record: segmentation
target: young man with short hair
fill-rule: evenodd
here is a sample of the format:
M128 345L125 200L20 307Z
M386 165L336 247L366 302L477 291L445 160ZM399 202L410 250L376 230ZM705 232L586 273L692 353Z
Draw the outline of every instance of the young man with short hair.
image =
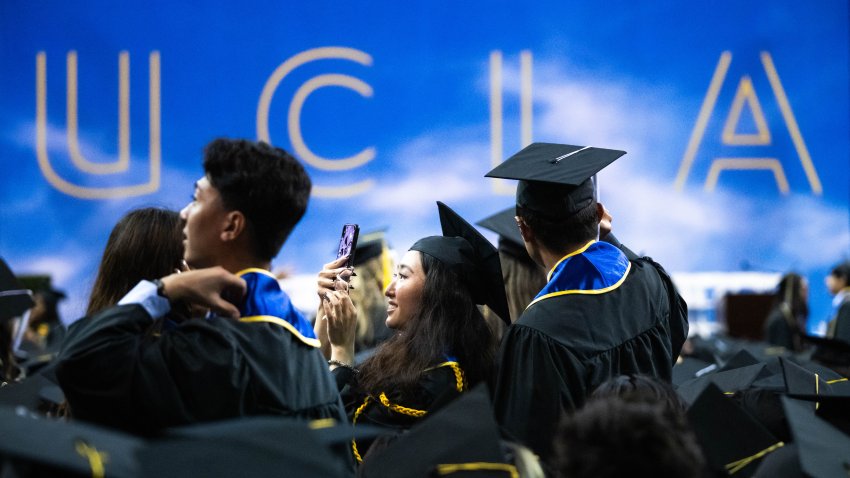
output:
M644 374L670 381L673 367L687 334L687 308L663 268L648 258L638 258L627 249L597 240L600 222L605 218L605 209L596 199L595 173L626 153L606 149L542 143L533 143L487 174L492 177L519 179L516 196L516 222L529 256L548 272L547 283L514 324L507 329L502 339L494 397L495 414L502 427L546 460L552 454L552 441L559 421L569 412L582 406L587 396L599 385L610 378L624 374Z
M216 139L205 148L204 177L196 182L193 200L183 211L186 261L195 271L167 276L160 281L142 281L114 307L71 326L56 372L75 417L141 434L150 434L166 427L248 415L277 415L307 419L332 418L343 422L345 415L334 383L309 323L297 312L270 272L271 261L306 210L311 184L304 168L284 150L261 143L244 140ZM182 300L216 310L205 317L177 318L170 305ZM161 334L148 333L154 318L167 317Z

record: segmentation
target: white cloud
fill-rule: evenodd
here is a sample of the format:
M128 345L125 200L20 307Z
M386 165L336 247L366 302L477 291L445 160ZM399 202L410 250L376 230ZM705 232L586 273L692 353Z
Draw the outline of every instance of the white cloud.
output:
M743 262L784 270L793 267L809 268L826 266L844 255L850 242L846 209L832 205L819 198L797 194L786 197L758 197L743 191L726 190L721 186L711 194L695 187L676 192L672 186L684 148L681 137L686 139L693 122L684 121L673 100L664 97L667 92L653 86L636 84L630 79L601 79L566 62L535 58L533 87L535 139L596 145L627 150L629 154L600 173L600 199L613 211L615 233L625 242L656 257L671 268L682 270L735 269ZM519 95L519 70L506 61L504 72L504 90L514 96Z
M435 217L435 202L439 200L451 204L489 196L489 192L483 179L484 174L488 171L490 150L489 143L470 141L468 137L457 137L457 132L443 134L439 133L429 134L415 139L391 153L389 162L393 165L393 172L382 177L374 189L359 202L367 210L378 212L391 211L399 213L394 222L400 219L412 222L420 221L424 218Z

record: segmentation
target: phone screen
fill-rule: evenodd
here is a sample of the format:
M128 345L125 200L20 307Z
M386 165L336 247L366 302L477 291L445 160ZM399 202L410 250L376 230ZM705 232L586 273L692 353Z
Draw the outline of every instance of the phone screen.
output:
M359 226L356 224L344 224L338 247L337 258L340 258L347 255L349 256L348 260L344 266L349 267L353 267L354 254L359 233Z

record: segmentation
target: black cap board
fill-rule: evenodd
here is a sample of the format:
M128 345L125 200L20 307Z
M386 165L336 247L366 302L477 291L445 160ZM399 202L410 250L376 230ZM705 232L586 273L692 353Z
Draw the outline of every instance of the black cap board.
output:
M390 477L397 478L435 476L460 476L457 472L470 471L469 464L478 464L478 470L493 476L518 476L512 465L508 464L501 450L498 427L492 415L492 410L486 386L481 384L461 396L399 438L384 450L364 462L358 475L369 478ZM484 476L482 472L471 476Z
M812 360L828 365L845 367L850 366L850 343L844 341L840 339L818 337L814 336L804 335L802 339L817 346L811 356Z
M0 421L3 430L0 434L0 456L11 457L41 466L50 467L44 476L91 476L128 477L140 476L135 454L144 447L144 441L138 438L103 428L77 422L66 422L35 416L22 407L14 408L0 406Z
M689 409L687 414L711 468L721 473L725 472L737 476L751 476L761 458L784 445L758 422L726 396L714 384L708 384Z
M807 403L782 396L782 402L791 432L797 445L800 462L803 471L810 476L821 477L834 477L847 476L850 471L850 437L813 414Z
M709 383L713 384L720 388L725 394L731 394L749 388L755 380L761 377L765 369L764 364L756 364L748 366L721 372L708 373L684 382L677 387L676 391L685 402L692 403L700 396Z
M0 322L18 317L35 304L30 290L24 289L4 260L0 257Z
M360 235L355 249L354 260L353 264L355 267L381 255L387 247L387 242L385 238L384 230L380 230Z
M243 476L350 476L354 460L350 455L350 442L353 437L372 438L385 431L366 426L354 428L347 423L339 424L330 419L307 422L280 417L263 416L241 418L193 425L171 429L165 439L149 445L139 453L140 464L146 476L169 477L201 476L210 477Z
M410 249L430 255L456 272L471 291L474 303L487 305L491 309L507 324L511 323L498 251L486 238L460 216L442 202L437 202L443 236L429 236L417 241Z
M515 219L516 214L514 205L477 222L476 225L483 227L498 234L501 240L508 240L519 246L524 248L524 243Z
M526 249L521 235L515 219L516 213L515 205L510 207L477 222L476 225L492 231L499 235L498 244L499 252L506 254L512 257L530 264L534 264Z
M595 182L591 179L594 175L626 153L622 151L586 146L578 146L548 143L532 143L486 174L487 177L511 179L519 180L516 195L516 205L550 219L563 219L571 216L591 204L596 197Z

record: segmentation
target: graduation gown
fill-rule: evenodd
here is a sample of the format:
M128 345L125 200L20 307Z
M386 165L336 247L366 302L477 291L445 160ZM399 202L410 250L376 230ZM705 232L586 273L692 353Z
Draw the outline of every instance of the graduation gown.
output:
M670 381L672 374L672 367L687 336L687 307L662 267L648 258L630 260L617 248L606 243L592 242L577 252L564 258L550 273L547 285L514 324L508 328L501 342L494 398L495 415L501 426L514 438L530 447L545 460L551 456L551 445L559 422L566 413L583 405L587 396L604 381L622 374L644 374Z
M783 302L774 307L769 314L765 323L765 341L771 345L784 347L787 351L798 352L802 351L801 333L796 324L796 320L793 315L789 306Z
M162 428L248 415L274 415L308 419L331 418L344 421L345 416L336 386L323 357L311 340L312 330L306 335L301 335L303 317L287 315L289 300L273 280L259 273L246 277L248 292L240 308L243 314L241 321L214 316L203 319L191 319L165 329L157 336L146 333L153 321L142 306L135 304L114 307L72 324L59 359L57 377L76 418L141 434L153 433Z
M424 371L414 391L406 394L401 394L394 390L388 390L373 395L362 393L357 384L357 375L347 368L339 367L333 371L349 420L355 425L366 424L386 429L387 435L394 436L412 427L418 422L459 396L467 388L461 368L457 362L451 359ZM372 441L364 440L353 443L359 462L371 445Z
M850 343L850 288L845 288L837 294L833 301L833 316L829 322L826 337L834 339L838 339Z

